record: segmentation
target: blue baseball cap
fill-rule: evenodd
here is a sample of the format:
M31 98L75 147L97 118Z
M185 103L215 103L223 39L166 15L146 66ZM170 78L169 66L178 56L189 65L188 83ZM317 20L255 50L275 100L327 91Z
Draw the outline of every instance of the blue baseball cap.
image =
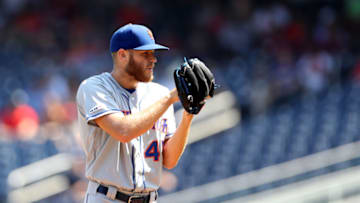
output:
M132 24L131 23L121 27L113 33L113 34L110 41L110 51L113 52L117 52L120 48L124 49L145 50L152 50L163 49L168 50L169 48L165 46L158 44L155 43L155 40L152 33L150 29L142 25Z

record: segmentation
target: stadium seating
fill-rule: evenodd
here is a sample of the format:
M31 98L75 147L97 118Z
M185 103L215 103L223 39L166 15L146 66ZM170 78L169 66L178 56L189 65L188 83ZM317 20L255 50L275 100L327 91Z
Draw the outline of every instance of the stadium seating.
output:
M267 112L244 121L234 128L193 144L189 145L174 172L179 178L179 183L176 190L180 190L222 179L298 158L352 142L360 140L359 129L359 111L360 107L359 98L360 86L352 82L345 84L337 84L315 95L307 94L298 95L285 104L276 106ZM350 162L345 162L317 170L311 173L305 174L255 188L253 192L266 189L334 171L343 169L358 164L357 160Z
M7 141L0 141L0 188L4 188L0 192L0 202L5 202L7 194L10 190L7 184L7 179L10 172L15 169L29 164L48 157L58 153L53 143L49 140L43 142L39 142L39 140L35 141L5 140Z

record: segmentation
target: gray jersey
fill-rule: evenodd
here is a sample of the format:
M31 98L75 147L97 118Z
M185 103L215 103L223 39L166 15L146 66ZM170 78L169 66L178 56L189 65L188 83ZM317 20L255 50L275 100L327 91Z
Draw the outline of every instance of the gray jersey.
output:
M167 94L170 91L165 87L152 82L146 83L139 83L135 92L131 93L119 85L110 73L102 73L102 74L91 77L82 82L78 90L77 95L78 117L83 146L86 156L86 176L88 179L102 184L115 186L121 189L133 191L148 191L157 190L160 184L163 158L162 154L164 141L172 136L176 128L173 106L168 109L153 126L153 127L144 134L134 139L127 143L121 143L112 137L94 123L94 119L111 113L120 112L124 115L138 112L146 108Z

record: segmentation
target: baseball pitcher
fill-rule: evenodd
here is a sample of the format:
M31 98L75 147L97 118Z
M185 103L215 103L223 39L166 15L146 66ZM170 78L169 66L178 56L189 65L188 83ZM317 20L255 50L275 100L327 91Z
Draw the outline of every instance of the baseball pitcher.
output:
M154 54L155 50L163 49L168 51L167 47L157 44L150 29L142 25L127 24L114 32L109 43L113 61L113 69L111 73L104 73L93 76L83 81L79 87L76 98L78 110L78 118L84 151L86 156L86 176L89 181L87 192L84 199L84 203L113 203L122 202L141 203L156 202L163 167L170 169L176 166L185 148L193 116L198 113L204 104L206 98L213 96L215 84L213 75L203 62L197 59L186 60L174 73L174 80L177 88L170 91L164 86L152 82L154 69L157 59ZM174 116L173 103L181 101L185 109L180 124L176 127Z

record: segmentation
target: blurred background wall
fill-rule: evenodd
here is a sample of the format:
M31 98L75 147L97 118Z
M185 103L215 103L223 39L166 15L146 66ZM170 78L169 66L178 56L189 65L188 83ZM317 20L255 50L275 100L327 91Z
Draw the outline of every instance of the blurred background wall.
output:
M192 141L175 171L165 171L164 183L159 193L164 196L176 192L295 160L359 141L359 120L360 62L359 58L360 32L360 0L316 0L252 0L197 1L181 0L166 1L74 0L1 0L0 8L0 202L81 202L86 185L84 177L83 155L80 146L76 124L76 108L74 97L78 86L82 80L92 75L112 70L109 42L112 33L119 27L130 22L144 24L151 28L157 41L170 47L170 51L157 52L158 61L155 71L155 81L173 88L172 72L181 63L184 56L201 58L214 71L217 81L221 86L217 94L224 93L213 106L227 106L224 102L232 98L233 104L210 115L214 117L225 112L240 112L236 114L227 114L215 123L226 126L213 131L206 131L205 138ZM237 195L214 198L205 202L220 202L318 176L357 166L359 162L356 152L344 160L317 168L295 174L282 182L245 188ZM295 175L311 172L316 174L296 178ZM34 194L45 190L50 190L39 195ZM231 125L225 125L235 120Z

